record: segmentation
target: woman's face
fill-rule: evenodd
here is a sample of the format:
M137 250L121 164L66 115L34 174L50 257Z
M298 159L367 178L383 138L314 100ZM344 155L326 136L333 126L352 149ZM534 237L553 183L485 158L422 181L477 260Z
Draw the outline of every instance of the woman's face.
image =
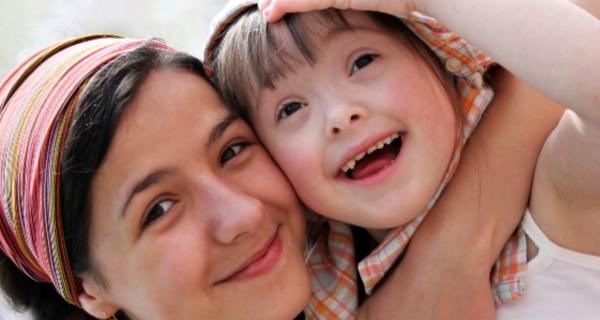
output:
M290 319L302 310L309 296L308 276L303 260L304 226L300 205L288 182L256 139L249 126L229 113L214 90L200 77L181 70L161 69L151 73L141 86L136 97L123 114L109 150L92 182L90 243L92 262L100 272L105 284L101 287L99 278L88 275L83 277L85 292L94 294L104 301L98 308L114 305L138 319ZM115 310L98 310L109 315Z

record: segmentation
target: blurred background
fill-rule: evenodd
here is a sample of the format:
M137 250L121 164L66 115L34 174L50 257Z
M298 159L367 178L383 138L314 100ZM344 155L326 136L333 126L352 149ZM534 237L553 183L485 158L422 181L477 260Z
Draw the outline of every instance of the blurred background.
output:
M200 57L208 34L208 29L212 18L225 4L227 0L171 0L167 1L149 0L0 0L0 79L4 78L14 65L36 49L57 40L87 33L116 33L137 38L145 38L158 37L176 48ZM27 314L17 314L8 307L4 298L0 293L0 320L13 320L30 319Z
M167 1L151 0L106 0L102 1L92 0L0 0L0 79L4 77L17 62L36 49L57 40L87 33L103 32L116 33L130 37L143 38L158 37L180 50L199 56L206 40L211 19L225 4L227 0L171 0Z

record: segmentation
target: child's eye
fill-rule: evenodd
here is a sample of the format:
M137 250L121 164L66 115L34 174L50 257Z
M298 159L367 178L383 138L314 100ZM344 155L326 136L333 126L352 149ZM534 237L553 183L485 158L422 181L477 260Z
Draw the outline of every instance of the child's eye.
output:
M247 147L248 143L236 143L227 147L222 153L220 157L219 162L220 166L222 167L229 161L238 155L243 149Z
M369 53L371 54L364 54L358 57L353 63L350 75L351 75L370 64L372 62L377 58L376 54Z
M295 101L294 102L290 102L283 104L283 105L279 110L277 114L277 121L281 120L290 116L305 106L306 104L301 102Z
M143 220L142 227L145 228L161 217L168 212L175 203L175 201L166 199L155 204L146 214Z

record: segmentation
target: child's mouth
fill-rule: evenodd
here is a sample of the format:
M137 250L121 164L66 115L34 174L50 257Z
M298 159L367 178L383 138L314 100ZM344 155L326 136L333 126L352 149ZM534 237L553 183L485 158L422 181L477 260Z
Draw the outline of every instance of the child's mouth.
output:
M395 133L386 138L381 140L370 147L364 152L359 154L345 164L341 170L346 177L353 180L360 180L375 174L388 167L393 164L398 155L402 145L402 137L399 133Z

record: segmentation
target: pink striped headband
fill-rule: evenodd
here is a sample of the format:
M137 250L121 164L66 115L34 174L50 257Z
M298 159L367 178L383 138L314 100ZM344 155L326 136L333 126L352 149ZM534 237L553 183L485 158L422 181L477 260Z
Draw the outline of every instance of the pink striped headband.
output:
M33 54L10 72L0 85L0 248L20 270L36 281L52 283L60 295L68 302L78 306L76 282L70 266L62 229L60 194L60 173L63 148L81 87L103 65L145 44L161 49L173 50L159 42L123 38L115 35L100 34L75 38L56 43Z

